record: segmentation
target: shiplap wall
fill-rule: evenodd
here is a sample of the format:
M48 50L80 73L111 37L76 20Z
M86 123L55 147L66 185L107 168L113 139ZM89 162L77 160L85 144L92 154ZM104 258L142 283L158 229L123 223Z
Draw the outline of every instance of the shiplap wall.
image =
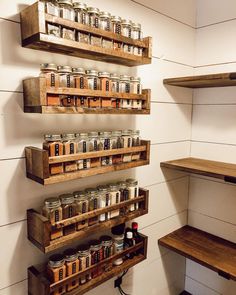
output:
M192 131L191 156L214 160L236 163L236 115L236 104L235 87L219 88L200 89L194 91ZM195 74L203 74L235 71L236 67L235 36L236 12L236 2L233 0L222 1L218 0L197 0L197 7L196 53L196 63ZM190 180L188 224L234 242L236 242L236 186L213 179L195 176L191 176ZM186 289L191 293L195 295L215 295L219 294L230 295L236 294L236 282L228 281L220 277L215 273L193 262L187 260L186 267Z
M42 262L45 258L26 238L26 209L40 206L46 197L131 176L137 177L141 185L150 189L150 214L138 219L143 233L149 235L148 259L130 271L124 283L124 289L136 295L177 294L184 289L185 259L165 250L160 251L157 245L158 238L186 224L187 220L188 176L171 171L163 175L159 165L160 161L188 156L190 152L192 98L191 90L163 87L162 79L169 76L193 75L194 35L194 1L181 0L181 5L185 10L180 9L180 5L172 1L133 1L89 0L85 2L115 14L135 20L143 24L144 34L153 36L153 64L136 68L129 68L27 49L21 48L19 13L26 5L32 4L35 0L0 0L0 37L1 41L0 54L0 164L1 178L0 193L1 197L0 216L0 235L1 239L0 258L2 265L0 272L0 295L27 295L27 266ZM22 110L22 80L27 77L37 76L41 62L50 62L95 68L114 72L140 75L145 88L152 88L152 112L150 116L83 116L24 114ZM131 170L45 187L25 178L24 147L28 145L40 146L44 132L62 132L98 129L107 129L108 124L112 130L123 128L139 128L143 138L152 140L151 153L151 165ZM113 279L89 293L91 295L115 295L118 291L113 289ZM145 6L139 4L145 2Z

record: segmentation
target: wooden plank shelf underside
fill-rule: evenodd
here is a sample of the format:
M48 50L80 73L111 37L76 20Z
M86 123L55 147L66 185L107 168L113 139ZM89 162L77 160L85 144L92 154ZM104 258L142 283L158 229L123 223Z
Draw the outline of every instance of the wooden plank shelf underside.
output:
M177 230L162 238L158 240L159 245L163 246L167 248L212 270L216 272L221 276L228 279L236 280L236 244L223 239L205 232L189 226L186 226L182 228Z
M182 87L191 88L202 88L215 87L236 86L236 72L232 72L228 73L211 74L207 75L191 76L184 77L172 78L164 79L163 82L165 85L169 85Z
M227 163L215 161L205 160L206 159L193 158L189 157L191 158L186 158L169 161L163 162L161 163L161 167L168 168L181 171L186 172L192 173L205 176L210 177L221 179L227 182L236 183L236 164Z

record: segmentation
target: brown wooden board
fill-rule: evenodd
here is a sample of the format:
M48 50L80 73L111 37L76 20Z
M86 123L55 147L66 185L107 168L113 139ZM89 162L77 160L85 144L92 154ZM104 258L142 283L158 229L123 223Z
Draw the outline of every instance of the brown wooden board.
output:
M170 85L183 87L192 88L200 88L215 87L236 86L236 72L232 72L228 73L211 74L207 75L191 76L184 77L172 78L164 79L163 82L166 85Z
M169 168L180 171L192 173L215 178L221 179L227 182L236 183L236 164L227 163L207 160L195 158L182 158L184 159L180 159L164 162L161 163L161 167L165 168Z
M95 210L57 223L53 225L48 220L35 210L31 209L27 211L28 239L38 248L44 253L48 253L55 250L70 244L76 241L80 241L84 238L88 237L88 235L93 234L98 231L102 231L110 228L114 226L134 219L144 215L148 213L148 209L149 191L144 189L139 189L139 197L134 199L119 203L119 204ZM60 228L93 217L97 216L102 213L109 212L116 209L127 207L135 203L139 203L139 209L133 212L129 212L124 216L120 216L110 220L90 226L84 229L63 237L50 241L50 234L52 228Z
M188 226L184 226L183 228L177 230L166 236L158 240L159 245L163 246L167 248L208 268L216 272L224 278L229 279L236 280L236 244L223 239L192 227Z

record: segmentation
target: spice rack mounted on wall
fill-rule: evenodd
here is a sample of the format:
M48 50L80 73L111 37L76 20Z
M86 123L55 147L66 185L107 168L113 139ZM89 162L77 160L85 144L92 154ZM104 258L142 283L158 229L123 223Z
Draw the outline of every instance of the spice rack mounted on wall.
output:
M124 201L118 204L88 212L56 223L52 225L48 219L36 211L32 209L27 211L28 239L38 248L44 253L48 253L82 239L86 238L90 235L110 228L134 219L144 215L148 213L148 207L149 191L144 189L139 188L139 197L126 201ZM58 238L54 240L51 240L51 232L54 230L62 229L68 226L74 225L78 222L92 218L108 212L123 208L128 208L132 204L138 204L138 209L132 212L127 213L123 216L118 216L115 218L86 227L80 230L65 236Z
M62 88L48 87L46 85L46 78L33 78L27 79L23 81L24 97L24 111L27 113L33 113L56 114L66 114L64 113L73 114L150 114L150 104L151 90L146 89L142 91L142 94L118 93L101 91L97 90L80 89L76 88L68 88L60 87ZM72 107L49 106L47 102L47 95L68 95L80 97L105 98L111 99L113 98L117 99L138 100L142 101L142 110L134 109L127 109L105 108L94 108Z
M116 34L108 32L72 21L50 15L46 13L42 2L38 1L21 12L21 21L22 43L23 47L59 53L83 58L108 62L129 66L135 66L147 64L150 64L152 59L152 38L150 37L143 38L143 40L136 40ZM143 54L141 57L118 50L110 49L65 39L60 38L47 34L47 23L59 25L76 30L119 42L123 42L129 45L137 46L143 49Z
M141 140L141 146L128 148L124 148L109 150L67 155L53 157L49 157L47 151L39 148L31 147L25 147L26 165L27 177L41 184L45 185L57 183L101 174L143 166L149 164L150 154L150 141ZM124 162L107 166L101 166L93 168L71 172L53 175L50 175L50 165L55 164L62 164L68 162L81 160L88 159L94 159L117 155L132 154L135 153L141 153L140 159L132 162L124 163Z
M74 281L96 269L105 267L106 265L111 264L116 260L128 254L133 253L139 253L131 259L127 259L119 266L114 266L97 277L92 279L88 282L69 292L63 293L66 295L81 295L85 293L108 280L118 275L124 271L130 268L146 259L147 255L147 246L148 238L145 236L140 234L143 240L139 243L134 246L130 247L125 250L110 257L102 261L97 264L90 267L73 275L55 283L51 283L48 279L46 273L46 265L32 266L28 270L29 295L49 295L53 292L61 287L64 287L68 284Z

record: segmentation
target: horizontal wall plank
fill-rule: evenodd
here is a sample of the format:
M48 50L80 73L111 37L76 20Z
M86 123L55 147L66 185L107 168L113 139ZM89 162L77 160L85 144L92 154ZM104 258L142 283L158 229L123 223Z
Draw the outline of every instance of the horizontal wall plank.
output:
M185 280L185 290L191 294L193 294L195 293L199 295L217 295L221 294L217 292L207 287L207 286L200 283L187 276Z

